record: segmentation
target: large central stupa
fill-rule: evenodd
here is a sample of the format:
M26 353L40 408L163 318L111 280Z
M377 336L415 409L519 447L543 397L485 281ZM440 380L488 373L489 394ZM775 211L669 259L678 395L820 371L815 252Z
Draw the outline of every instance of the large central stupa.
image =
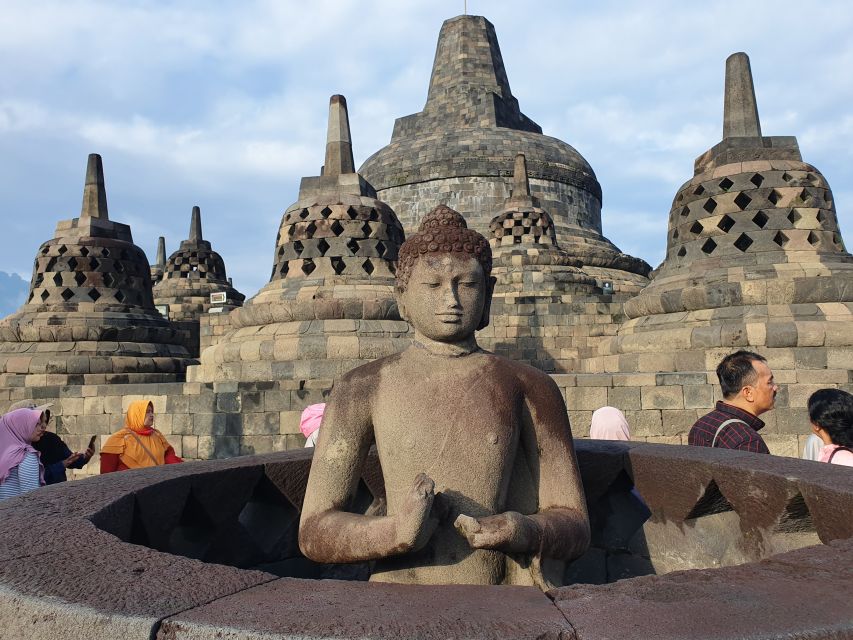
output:
M379 197L394 209L407 232L415 230L421 218L439 204L445 204L463 214L471 227L488 236L490 223L511 193L515 156L522 152L526 157L531 193L552 216L559 245L594 271L589 273L598 279L642 285L650 268L644 261L624 254L602 235L601 218L602 190L590 165L574 148L560 140L542 134L542 128L521 111L517 100L512 94L493 25L483 17L465 15L445 21L440 32L426 103L423 111L396 120L390 144L368 158L359 171L375 188Z

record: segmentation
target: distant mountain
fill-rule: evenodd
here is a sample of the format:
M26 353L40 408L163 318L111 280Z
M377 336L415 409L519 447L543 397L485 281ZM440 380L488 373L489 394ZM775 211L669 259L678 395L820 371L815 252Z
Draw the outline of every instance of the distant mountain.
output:
M29 283L16 274L0 271L0 318L4 317L14 312L25 302L29 289Z

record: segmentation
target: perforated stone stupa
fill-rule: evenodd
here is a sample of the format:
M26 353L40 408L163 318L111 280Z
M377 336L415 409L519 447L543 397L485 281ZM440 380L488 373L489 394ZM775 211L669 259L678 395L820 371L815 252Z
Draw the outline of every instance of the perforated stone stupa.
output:
M630 320L621 327L618 337L602 344L598 357L589 363L590 370L622 370L631 364L645 370L711 370L723 351L745 346L763 349L775 369L853 369L853 258L844 248L829 184L815 167L802 161L796 137L762 137L748 56L736 52L726 62L725 105L723 140L696 159L694 176L677 191L670 213L667 257L649 286L624 306Z
M510 195L515 155L525 153L532 193L552 215L557 241L569 253L597 271L594 276L634 291L646 284L649 264L622 253L601 234L601 188L590 165L573 147L555 138L543 135L541 127L521 112L516 98L512 95L493 25L483 17L466 15L447 20L440 31L427 100L423 111L396 120L390 144L368 158L359 170L396 212L407 231L415 231L421 218L441 203L463 214L471 227L488 236L491 219Z
M183 344L184 335L157 312L153 303L150 267L144 252L134 244L129 226L109 220L101 156L93 154L89 156L80 218L58 222L54 238L42 244L36 255L28 300L23 307L0 323L0 382L4 387L176 381L183 373L190 356Z
M200 208L196 205L192 210L189 238L181 242L179 249L170 256L165 266L162 279L154 288L154 299L156 305L168 306L169 318L174 321L197 321L200 315L207 312L213 307L222 307L230 310L244 302L245 296L234 288L227 277L224 262L220 254L213 250L209 241L203 239ZM215 304L211 304L211 294L223 294L224 300Z
M374 188L359 174L355 174L346 102L343 96L331 96L329 111L329 123L324 170L322 176L302 178L298 201L285 211L278 234L273 268L269 283L229 316L233 329L218 343L202 351L201 365L189 374L193 380L272 380L293 378L329 380L362 363L402 350L409 344L409 325L400 318L394 298L394 263L405 232L392 209L377 198Z
M579 352L589 346L590 338L605 335L608 328L614 333L621 318L621 302L628 298L626 294L604 294L594 278L583 271L581 262L558 246L552 217L531 194L525 155L519 154L515 160L512 194L505 202L502 210L490 223L490 243L493 254L492 274L496 279L490 326L478 333L478 339L485 348L510 358L524 361L547 371L570 371L575 369Z

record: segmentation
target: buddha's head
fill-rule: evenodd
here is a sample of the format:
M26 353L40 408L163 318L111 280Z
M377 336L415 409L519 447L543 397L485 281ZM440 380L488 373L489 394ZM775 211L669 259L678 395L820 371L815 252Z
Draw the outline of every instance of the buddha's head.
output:
M396 274L396 294L400 314L423 336L439 342L456 342L471 337L476 330L486 327L489 321L489 312L494 283L491 273L492 257L488 242L481 234L468 228L464 218L457 212L440 204L424 218L417 233L405 241L400 250Z

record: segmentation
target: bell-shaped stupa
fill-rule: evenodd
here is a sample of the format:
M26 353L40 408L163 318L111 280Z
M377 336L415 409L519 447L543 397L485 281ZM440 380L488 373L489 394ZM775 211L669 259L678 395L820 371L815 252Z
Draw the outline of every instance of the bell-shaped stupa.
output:
M796 137L762 136L748 56L736 52L726 62L723 140L696 159L694 176L677 191L670 213L667 255L650 285L624 305L629 319L620 329L618 337L600 345L599 356L589 363L589 370L624 370L616 359L630 353L641 370L712 370L723 353L738 347L764 349L774 368L848 369L853 361L853 257L846 252L839 229L831 189L817 168L802 161ZM637 353L652 355L636 361Z
M200 208L196 205L192 210L189 236L169 258L166 263L161 281L154 286L154 302L158 307L168 307L168 318L174 321L191 321L198 322L199 317L213 308L225 308L229 310L241 305L245 299L244 295L233 288L226 274L224 262L220 254L213 250L209 241L203 239Z
M551 214L558 244L593 270L595 278L615 282L621 288L635 292L648 282L649 264L620 252L601 232L601 188L589 163L569 144L542 134L542 128L521 112L517 99L512 94L493 25L483 17L464 15L445 21L440 31L426 104L422 111L396 120L390 144L367 159L360 170L384 201L394 208L407 232L415 231L421 218L442 203L463 214L471 227L488 236L491 219L510 194L515 156L520 152L526 155L531 192Z
M515 360L521 360L546 371L562 372L575 370L580 350L589 346L592 331L596 333L619 319L620 302L627 299L627 294L605 294L593 278L582 270L582 262L559 247L552 218L531 193L525 155L519 154L515 159L512 194L505 201L499 214L490 223L490 243L493 259L492 274L496 280L491 310L491 324L478 334L478 341L485 348ZM604 314L610 322L606 325L602 324Z
M394 296L394 264L405 233L393 210L377 198L375 190L354 168L347 107L343 96L335 95L330 100L328 133L324 168L321 176L302 178L298 200L285 211L277 237L273 268L269 283L229 317L232 328L219 342L202 351L201 366L192 370L189 376L196 381L304 379L331 379L360 364L401 350L409 344L409 325L400 318Z
M42 386L175 381L182 377L189 360L183 333L158 313L153 304L150 267L144 252L134 244L129 226L109 220L101 156L91 153L88 162L82 208L79 218L59 222L53 239L42 244L36 256L28 300L17 312L0 322L0 383L4 386Z

